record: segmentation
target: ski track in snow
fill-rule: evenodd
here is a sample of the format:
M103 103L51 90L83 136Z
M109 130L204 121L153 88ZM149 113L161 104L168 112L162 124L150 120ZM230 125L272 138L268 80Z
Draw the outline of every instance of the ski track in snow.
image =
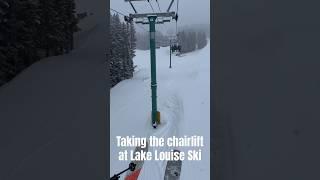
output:
M153 136L161 137L184 136L200 135L204 136L204 140L205 146L202 150L202 161L183 161L180 180L197 179L210 179L210 149L209 145L210 141L210 71L210 41L204 49L187 54L182 57L172 56L172 69L169 68L169 52L168 47L157 49L157 59L158 109L161 115L161 123L155 130L151 125L151 100L149 51L145 51L137 50L134 61L137 66L136 71L133 78L121 82L111 89L110 100L110 119L111 123L110 144L111 148L110 152L111 164L110 174L112 175L126 168L130 161L118 161L118 152L127 149L132 150L136 147L127 148L117 147L115 137L119 135L124 136L148 137ZM155 161L145 161L138 180L163 180L166 166L166 161ZM154 153L155 150L162 151L171 151L170 147L149 147L149 151ZM186 151L193 148L176 148L182 151Z
M166 139L173 136L179 136L179 126L183 110L182 105L178 96L173 94L168 97L162 104L161 103L159 108L160 112L164 112L161 115L161 124L154 130L150 125L151 118L149 118L148 126L149 130L147 137L151 136L162 137ZM165 173L164 169L166 168L166 161L145 161L145 164L138 179L154 179L154 177L164 177L164 173ZM149 152L155 152L156 149L159 152L171 151L171 148L165 146L163 147L150 147Z

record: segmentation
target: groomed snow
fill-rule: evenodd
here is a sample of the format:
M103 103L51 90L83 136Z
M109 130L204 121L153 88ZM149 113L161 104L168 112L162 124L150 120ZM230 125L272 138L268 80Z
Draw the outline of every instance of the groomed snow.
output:
M145 51L137 50L134 62L137 66L136 71L133 78L121 82L111 89L110 96L110 119L111 123L110 150L111 167L110 171L111 175L119 172L128 166L129 161L118 161L118 152L125 149L116 146L116 136L127 136L148 137L152 135L159 137L182 136L186 135L189 136L195 135L204 136L204 146L202 149L202 161L183 161L181 176L180 180L210 179L210 41L205 48L194 52L183 55L182 57L172 56L172 69L169 68L169 51L168 47L161 48L156 50L157 60L158 108L161 114L161 125L156 129L152 129L150 120L151 100L150 75L150 56L149 51ZM139 177L140 180L163 180L166 161L146 161ZM161 147L160 151L171 150L166 147ZM179 148L180 151L186 151L192 148ZM148 151L154 151L153 147Z

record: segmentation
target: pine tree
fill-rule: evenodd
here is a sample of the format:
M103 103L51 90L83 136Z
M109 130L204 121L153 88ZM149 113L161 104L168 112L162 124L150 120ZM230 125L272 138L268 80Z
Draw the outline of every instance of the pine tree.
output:
M9 3L8 0L1 0L0 3L0 85L6 82L8 78L7 76L14 74L14 64L9 63L8 58L9 60L10 55L13 55L17 53L13 52L9 52L9 47L11 46L10 44L8 35L12 27L8 25L12 23L12 21L10 21L11 13L12 15L10 8L11 8Z
M115 68L115 40L113 35L115 32L114 18L113 15L110 14L110 25L109 36L111 40L110 50L108 54L109 64L109 70L110 74L109 75L111 83L111 86L114 86L115 84L115 78L116 80L115 73L116 75Z
M110 75L111 81L113 86L125 79L132 78L134 70L133 63L133 57L135 56L135 52L136 40L134 35L135 31L133 25L122 23L118 15L110 15L110 31L111 45L109 55L109 63Z
M57 16L51 20L56 23L55 24L55 35L54 33L56 43L54 47L50 47L50 49L52 48L54 52L55 55L63 54L64 52L65 47L67 43L67 40L65 34L66 34L66 30L65 27L66 27L68 22L67 15L66 2L67 4L68 0L56 0L54 4L53 5L54 11L55 9Z
M198 50L199 49L200 49L204 48L207 44L207 38L205 32L198 32L197 37Z
M57 0L53 3L48 2L44 2L44 0L40 0L40 5L41 12L43 16L42 21L43 22L41 28L44 32L43 34L51 33L49 37L44 37L43 40L47 40L48 44L48 52L51 51L56 55L67 53L73 49L73 33L78 29L77 24L77 19L75 15L75 4L74 0ZM56 16L52 17L49 15L53 14ZM53 28L55 29L48 29ZM45 43L47 42L42 42Z
M117 15L113 15L111 20L113 21L113 27L110 32L111 42L111 49L112 49L111 53L112 65L112 71L113 81L114 85L123 80L123 71L124 73L123 63L122 48L124 41L122 34L122 27L119 16Z
M133 59L135 57L136 41L135 32L136 34L135 29L133 23L130 23L128 26L129 33L128 31L129 39L129 65L128 63L129 69L128 67L129 78L133 77L134 70L134 66Z
M181 53L185 53L195 51L196 49L200 49L204 47L207 43L206 36L204 32L200 33L196 33L195 31L186 31L188 32L183 31L178 33L178 41L181 46Z
M16 74L20 73L23 69L39 59L37 55L36 46L34 40L36 36L36 29L38 25L39 21L39 17L37 13L37 5L35 1L31 0L2 0L0 4L1 11L0 22L1 26L0 31L0 48L1 64L0 75L3 83L13 78Z
M117 72L117 82L119 82L125 79L126 79L124 75L125 73L125 68L124 61L125 63L124 51L125 39L124 34L123 30L124 32L123 26L121 22L118 13L115 17L116 23L115 22L116 28L116 34L115 32L117 39L117 50L116 52L118 53L116 62L118 71Z
M117 85L118 77L119 66L118 59L118 41L117 37L116 20L116 16L114 15L110 15L110 33L111 43L109 56L110 62L110 68L109 66L110 72L110 76L112 84L113 87L116 83Z
M62 32L66 32L64 34L65 44L64 49L68 52L74 48L73 39L73 33L77 31L79 29L77 25L78 21L75 14L76 13L75 8L75 4L74 0L64 0L65 4L64 3L65 11L64 15L66 18L66 23L64 27L64 31Z
M192 32L189 32L190 46L189 52L195 51L196 49L196 43L197 45L196 38L196 33L194 31L190 31Z
M56 10L55 6L54 1L43 0L39 0L40 20L40 26L38 30L39 38L39 47L44 50L45 50L45 56L47 57L51 55L53 51L57 48L60 40L61 40L61 36L59 36L59 25L59 14Z
M53 1L43 0L0 0L0 81L0 85L8 81L27 67L44 56L57 55L69 51L73 46L73 34L77 28L77 21L75 17L75 7L74 0L57 0ZM45 55L40 55L43 50Z
M128 26L124 23L122 23L121 33L123 37L123 42L122 53L123 67L121 75L123 80L126 79L130 78L129 68L130 52L129 47L130 49L129 35L127 27Z
M133 58L135 55L135 50L137 45L136 42L136 38L135 34L136 34L135 28L133 23L130 23L130 56Z
M178 37L178 42L181 46L181 53L185 53L189 51L189 46L187 40L186 34L183 30L182 32L179 32Z

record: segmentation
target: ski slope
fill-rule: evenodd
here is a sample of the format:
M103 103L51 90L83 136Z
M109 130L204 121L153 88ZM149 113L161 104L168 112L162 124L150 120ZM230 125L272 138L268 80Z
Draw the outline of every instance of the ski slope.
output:
M49 57L38 62L26 69L11 81L0 88L0 180L30 179L37 180L75 179L79 180L96 179L104 179L107 175L105 169L107 163L105 155L107 150L104 145L106 141L106 119L107 115L106 108L106 93L107 89L106 80L106 37L107 24L103 22L97 22L86 32L76 37L79 43L71 53L59 56Z
M210 42L208 45L203 49L183 55L182 57L172 56L172 69L169 68L169 47L157 49L156 53L157 58L158 109L161 114L161 124L155 129L152 128L150 119L151 103L150 72L150 56L149 51L145 51L137 50L134 62L137 67L133 78L128 80L124 80L111 89L110 96L110 145L111 175L119 172L128 166L129 161L118 161L118 152L127 149L116 146L116 136L125 136L148 137L152 135L159 137L182 136L186 135L189 136L195 135L204 136L204 147L201 148L202 152L202 161L183 161L180 180L210 179ZM163 180L166 165L166 161L145 161L139 177L140 180ZM162 147L157 151L170 151L169 147ZM181 148L178 150L186 151L192 148ZM155 147L150 147L149 151L153 151Z

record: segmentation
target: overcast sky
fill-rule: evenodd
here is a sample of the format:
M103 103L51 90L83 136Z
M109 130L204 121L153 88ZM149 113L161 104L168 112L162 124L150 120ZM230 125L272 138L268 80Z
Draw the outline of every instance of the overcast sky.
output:
M179 9L178 13L179 15L178 26L190 25L195 24L210 24L210 0L179 0ZM129 3L122 0L110 0L110 8L114 9L126 15L134 12ZM139 13L145 13L152 12L151 8L147 1L137 1L133 3ZM170 4L171 0L158 0L161 11L166 11ZM158 30L164 31L169 28L175 28L175 22L173 21L160 26ZM159 12L159 9L156 0L149 0L155 12ZM170 11L176 11L177 5L177 0L176 0L172 7Z

